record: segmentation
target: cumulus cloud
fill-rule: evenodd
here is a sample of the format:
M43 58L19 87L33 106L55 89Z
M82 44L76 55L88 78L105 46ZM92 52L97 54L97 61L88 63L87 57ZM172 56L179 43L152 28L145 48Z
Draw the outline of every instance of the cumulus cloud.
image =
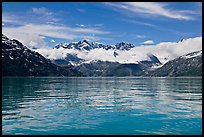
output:
M106 2L105 4L116 8L124 10L122 11L127 11L133 13L140 14L144 14L148 16L149 18L149 15L154 16L160 16L173 19L182 20L193 20L193 18L192 13L196 14L194 12L189 10L185 10L185 12L183 12L179 10L175 10L168 8L168 5L166 4L154 2L113 2L115 3Z
M143 44L154 44L154 41L152 40L146 40L148 41L144 41Z

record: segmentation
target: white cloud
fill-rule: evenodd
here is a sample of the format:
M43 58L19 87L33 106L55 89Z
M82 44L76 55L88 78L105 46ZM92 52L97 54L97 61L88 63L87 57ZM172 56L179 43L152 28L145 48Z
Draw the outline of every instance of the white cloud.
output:
M15 38L19 40L25 45L31 48L38 48L47 46L43 39L47 37L48 37L73 40L76 39L84 39L97 41L102 39L104 39L96 35L107 34L110 32L103 31L95 28L73 28L66 26L62 26L43 24L29 24L27 25L15 27L2 27L2 32L6 35L11 38Z
M47 37L43 36L40 36L40 38L45 39Z
M50 11L46 8L44 7L40 7L42 8L32 8L32 12L35 14L44 15L51 15L54 13Z
M55 40L54 40L49 41L55 43Z
M168 58L166 59L171 60L178 57L186 54L192 52L200 50L202 50L202 37L195 37L197 38L192 38L186 39L182 41L178 42L162 42L154 46L142 46L136 47L136 50L139 52L148 52L152 53L159 58L160 61L164 63L166 62L165 58Z
M48 9L44 7L40 7L42 8L32 8L31 15L28 15L32 18L34 16L36 17L34 18L41 22L51 23L55 23L60 21L60 19L55 17L56 16L56 12L51 11Z
M82 24L76 24L77 26L84 27L86 25Z
M136 35L136 38L142 39L140 38L146 38L146 36L144 35Z
M148 41L144 41L143 44L154 44L154 41L152 40L146 40Z
M25 24L24 20L22 16L17 16L13 14L7 13L2 13L2 23L12 24L19 25L24 25Z
M77 11L81 12L85 12L87 10L83 9L77 9Z
M36 51L45 56L51 59L60 59L65 58L67 53L73 54L77 54L78 57L81 58L85 59L87 62L93 60L112 61L116 61L122 63L137 63L137 61L146 60L150 57L146 56L149 54L147 53L151 53L157 57L163 64L170 60L174 59L178 57L194 51L202 50L202 37L197 37L195 38L191 38L178 42L162 42L153 46L147 45L149 46L144 46L142 45L135 47L130 50L126 51L121 51L119 50L117 51L118 55L117 57L114 57L114 54L113 54L115 50L95 49L87 52L87 51L80 50L82 51L71 49L63 49L65 48L54 49L48 48L50 49L46 49L40 48L42 49L37 49Z
M32 34L20 32L16 31L18 32L5 32L7 33L3 32L3 34L4 34L10 38L12 39L16 39L20 41L22 43L29 48L46 48L48 47L46 43L41 36L40 36L36 34Z
M76 28L71 30L74 32L85 33L101 34L109 34L109 32L105 31L98 30L94 28Z
M108 32L93 28L73 28L66 26L49 25L45 24L29 24L27 25L26 25L18 27L3 27L2 29L5 34L8 33L21 33L34 34L51 37L55 38L68 39L72 40L77 38L81 38L85 34L92 36L94 39L93 34L106 34L110 33Z
M143 25L145 26L158 28L159 26L153 24L140 21L127 19L121 19L119 20L123 21L136 24Z
M135 13L145 15L151 15L152 18L152 15L156 16L160 16L173 19L182 20L193 20L193 16L191 14L194 12L192 11L187 11L187 10L184 12L177 10L173 10L167 7L169 6L166 4L154 2L113 2L115 3L106 2L107 5L121 9L125 11L130 11L128 12Z
M3 33L7 34L11 34L13 33L17 34L20 33L33 34L45 36L57 38L69 39L73 39L77 36L73 35L63 32L64 27L58 26L47 25L33 24L29 24L27 25L26 25L18 27L3 27L2 29Z
M54 17L58 14L46 8L43 7L39 8L32 8L32 10L24 13L20 12L14 13L10 12L6 12L2 13L2 23L4 24L6 23L10 25L6 26L2 26L2 32L11 37L12 38L17 38L22 41L22 43L29 47L37 47L35 46L37 45L33 43L39 43L40 46L41 45L45 45L40 42L36 39L32 41L28 42L25 38L26 35L31 37L27 39L31 40L30 38L37 37L43 41L44 38L47 37L72 40L77 39L85 39L92 40L96 41L104 38L100 35L109 34L110 32L105 31L100 28L103 24L96 24L90 25L78 24L82 27L70 27L63 24L58 23L60 19Z
M76 24L76 26L83 27L100 27L104 25L102 24L95 24L91 25L87 24L89 25L81 24Z
M56 17L58 14L58 12L53 12L47 9L47 8L41 7L43 8L32 8L32 10L24 12L19 11L17 12L2 12L2 22L4 23L8 23L14 25L25 25L29 23L48 24L60 24L57 22L61 21L61 19Z

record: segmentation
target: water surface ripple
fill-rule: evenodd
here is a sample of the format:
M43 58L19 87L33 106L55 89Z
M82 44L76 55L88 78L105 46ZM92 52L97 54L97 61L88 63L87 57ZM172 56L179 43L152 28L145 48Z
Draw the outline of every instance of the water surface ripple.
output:
M2 83L2 133L5 134L87 134L131 134L142 135L157 134L164 135L162 134L175 135L202 134L202 77L196 77L164 78L137 77L119 78L93 78L41 77L37 78L33 77L4 77Z

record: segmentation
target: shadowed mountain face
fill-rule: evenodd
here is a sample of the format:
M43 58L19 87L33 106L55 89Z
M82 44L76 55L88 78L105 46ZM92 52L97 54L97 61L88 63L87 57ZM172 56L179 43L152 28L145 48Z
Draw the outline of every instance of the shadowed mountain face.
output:
M14 39L12 40L8 38L4 35L2 33L2 75L5 76L73 76L78 74L71 70L67 70L58 66L54 64L49 60L44 57L38 53L30 50L17 40Z
M201 51L193 52L186 55L180 57L168 62L162 66L163 67L157 69L154 71L150 72L150 75L153 76L202 76L202 49Z
M73 68L80 72L85 76L107 76L105 77L117 76L121 77L126 76L140 76L145 75L145 72L148 71L149 68L148 63L146 64L141 63L135 64L134 63L122 64L116 62L100 61L92 61L94 62L86 63L82 64L78 66L76 66Z

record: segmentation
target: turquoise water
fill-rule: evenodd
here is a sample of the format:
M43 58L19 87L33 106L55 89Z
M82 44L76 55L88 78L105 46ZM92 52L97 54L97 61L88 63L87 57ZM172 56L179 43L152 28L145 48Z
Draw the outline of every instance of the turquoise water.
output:
M173 135L177 134L185 135L189 134L198 135L202 134L202 77L188 78L157 78L143 77L121 78L75 78L53 77L38 78L30 77L18 77L16 78L2 78L2 133L5 134L82 134L90 135L99 134L126 134L145 135L164 134Z

